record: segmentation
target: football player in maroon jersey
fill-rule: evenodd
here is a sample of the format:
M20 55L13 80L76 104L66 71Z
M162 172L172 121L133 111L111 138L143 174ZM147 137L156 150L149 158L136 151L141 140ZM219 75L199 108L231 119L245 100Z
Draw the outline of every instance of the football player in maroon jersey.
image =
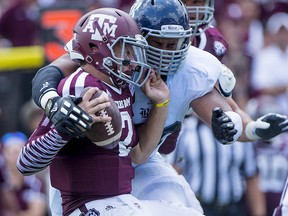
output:
M131 195L131 181L134 176L134 169L131 162L139 163L144 162L155 148L160 139L166 118L169 101L169 91L163 80L154 73L150 73L150 68L145 62L145 49L148 42L141 36L140 31L135 21L126 13L117 9L104 8L95 10L85 15L79 20L74 28L74 34L71 44L73 60L80 62L81 67L70 76L62 80L58 88L58 92L61 96L78 98L85 87L93 87L85 93L79 107L86 107L87 113L92 116L93 122L100 120L94 114L109 105L107 94L117 103L122 117L122 133L119 144L113 150L97 146L87 138L83 137L73 138L63 132L62 128L55 125L45 116L20 153L17 164L19 171L25 175L30 175L42 170L50 165L51 185L60 190L63 202L63 215L78 215L82 213L104 214L108 212L115 215L149 215L139 201ZM143 90L147 96L151 98L154 104L150 117L140 130L139 137L132 121L133 85L143 86ZM100 89L106 93L95 99L91 100L91 95ZM99 121L109 121L110 117ZM56 106L51 108L57 110Z

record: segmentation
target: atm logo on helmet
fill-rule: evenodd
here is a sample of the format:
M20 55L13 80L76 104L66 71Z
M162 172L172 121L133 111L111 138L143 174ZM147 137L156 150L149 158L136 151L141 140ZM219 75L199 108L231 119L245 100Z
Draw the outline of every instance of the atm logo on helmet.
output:
M88 32L92 33L91 38L93 40L102 41L102 36L107 34L111 36L111 37L115 37L115 32L118 26L118 25L115 24L117 19L118 18L109 15L101 14L92 14L89 18L89 20L87 24L83 30L83 32ZM99 27L99 28L92 24L96 21L96 19Z

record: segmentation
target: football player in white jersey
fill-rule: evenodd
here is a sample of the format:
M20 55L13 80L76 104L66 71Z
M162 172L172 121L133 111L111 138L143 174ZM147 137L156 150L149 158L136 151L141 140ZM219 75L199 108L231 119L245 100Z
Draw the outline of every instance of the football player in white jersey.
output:
M213 54L220 62L228 49L228 44L224 37L217 28L212 25L212 21L214 16L214 0L200 0L196 1L188 0L183 0L184 5L185 4L188 11L190 26L193 30L191 39L192 45ZM221 93L234 111L240 115L245 126L245 133L248 139L241 140L244 141L249 141L261 138L266 140L274 137L287 129L287 123L284 122L286 116L280 116L275 113L269 113L264 115L256 121L253 121L251 117L238 106L231 96L233 88L234 88L236 81L232 71L222 63L222 71L220 72L216 87ZM278 124L279 127L276 127L274 131L267 123ZM282 122L281 126L276 121Z
M174 149L180 127L186 113L190 106L207 124L211 125L217 139L224 143L230 143L240 138L247 138L244 132L242 134L242 122L240 116L231 109L224 99L214 87L222 67L221 63L212 55L199 49L190 46L191 30L188 23L189 21L186 9L182 2L175 0L168 1L162 0L155 1L147 0L141 0L135 2L131 9L131 14L137 22L143 34L147 39L150 46L147 52L148 62L159 73L166 82L170 90L171 99L169 104L168 117L160 146L168 146L168 152ZM156 149L147 162L139 166L135 164L136 175L133 181L133 187L132 194L136 195L139 199L159 199L171 201L193 207L202 213L202 209L189 186L170 166L166 164L157 151ZM49 66L40 70L33 80L33 97L39 106L45 107L47 101L56 96L55 89L58 83L57 79L61 79L63 72L67 75L67 67L78 67L66 61L64 56L54 62ZM135 103L133 104L134 116L135 122L139 124L145 121L151 107L150 101L146 98L136 89ZM59 117L58 121L68 122L72 124L78 125L78 121L82 119L81 115L86 113L76 114L78 118L74 120L69 119L64 113L58 112ZM72 108L76 106L69 98L65 98ZM55 196L53 202L59 205L59 198ZM89 121L85 120L86 125L83 129L89 127ZM212 111L214 107L221 107L221 109L216 109ZM47 109L47 116L51 112ZM68 133L75 132L70 130Z

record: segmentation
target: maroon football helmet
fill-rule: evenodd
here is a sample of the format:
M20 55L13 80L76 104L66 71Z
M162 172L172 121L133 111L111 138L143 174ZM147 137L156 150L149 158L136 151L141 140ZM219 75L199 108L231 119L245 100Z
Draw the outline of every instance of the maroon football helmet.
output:
M130 15L120 10L112 8L100 8L92 11L84 15L77 23L74 28L74 34L72 39L66 46L72 60L82 60L94 66L98 70L104 73L110 77L114 84L122 88L128 85L126 83L131 83L135 85L142 86L147 79L150 73L150 67L146 63L146 50L148 45L144 37L142 37L139 29L136 23Z

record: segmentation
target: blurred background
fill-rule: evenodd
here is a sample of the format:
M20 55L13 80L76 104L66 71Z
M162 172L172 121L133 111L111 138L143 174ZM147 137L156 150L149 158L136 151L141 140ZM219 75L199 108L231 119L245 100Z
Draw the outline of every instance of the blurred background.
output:
M34 104L30 103L31 93L31 80L40 67L52 61L64 53L63 47L72 35L72 29L77 20L82 16L85 11L101 7L114 7L129 11L130 6L134 0L99 0L95 1L91 0L84 0L80 1L76 0L37 0L0 0L0 108L1 112L0 119L0 136L9 131L18 130L23 131L29 135L29 130L26 125L27 115L30 115L32 111L29 106Z
M38 108L31 99L31 80L39 68L49 63L64 53L63 47L72 35L72 29L76 21L87 11L101 7L115 7L128 12L135 0L28 0L0 0L0 138L8 133L18 131L29 137L38 123L43 111ZM229 44L229 50L222 60L233 72L237 80L236 86L233 92L233 97L241 108L250 112L256 117L260 106L264 112L270 110L272 104L277 107L279 113L288 114L288 48L288 0L215 0L215 10L213 23L220 31ZM279 55L275 58L275 50L268 48L276 43L280 51L276 51ZM269 99L263 100L263 96L278 97L277 101ZM287 31L283 34L277 34L283 26ZM274 55L275 61L270 65L268 59L273 60ZM5 147L1 146L0 151L4 151ZM44 184L42 190L46 193ZM44 212L49 216L49 211ZM287 158L285 162L288 168ZM19 213L14 215L25 215ZM259 103L258 98L262 98ZM263 70L269 71L264 73Z
M34 104L30 102L31 94L31 80L39 68L49 63L64 53L63 46L70 38L72 34L71 29L78 18L86 11L100 7L116 7L128 12L134 0L66 0L0 0L0 113L0 136L9 131L18 130L23 131L29 135L29 129L26 125L28 117L35 108L28 107ZM214 24L224 36L229 45L228 53L224 58L223 62L231 68L237 78L237 84L233 93L242 109L251 97L255 97L260 92L255 91L253 81L250 82L252 70L251 66L256 53L273 41L271 34L267 33L266 24L269 17L273 14L279 12L288 12L288 0L215 0Z

